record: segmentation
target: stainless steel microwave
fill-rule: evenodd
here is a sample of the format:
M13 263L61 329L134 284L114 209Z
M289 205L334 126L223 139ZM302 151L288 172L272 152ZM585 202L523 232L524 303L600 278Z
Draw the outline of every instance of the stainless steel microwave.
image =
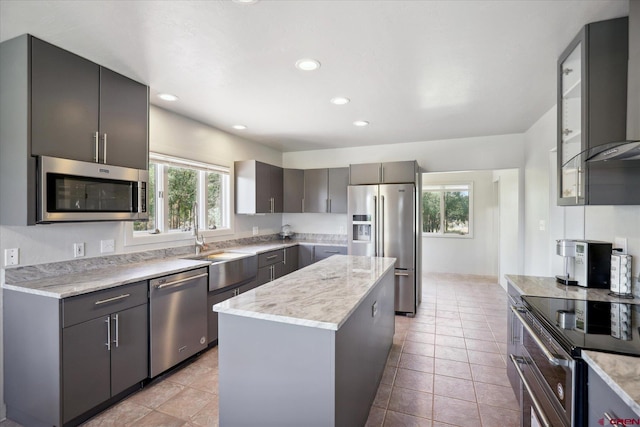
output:
M147 195L148 171L88 162L42 156L38 160L38 184L37 223L97 221L143 221L148 219L147 204Z

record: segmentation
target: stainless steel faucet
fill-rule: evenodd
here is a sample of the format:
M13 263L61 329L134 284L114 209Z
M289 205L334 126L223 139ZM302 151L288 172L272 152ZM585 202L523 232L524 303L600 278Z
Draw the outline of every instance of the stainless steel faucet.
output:
M204 237L199 235L199 214L198 203L194 201L193 206L194 227L195 245L195 252L198 256L202 250L202 249L206 249L206 246Z

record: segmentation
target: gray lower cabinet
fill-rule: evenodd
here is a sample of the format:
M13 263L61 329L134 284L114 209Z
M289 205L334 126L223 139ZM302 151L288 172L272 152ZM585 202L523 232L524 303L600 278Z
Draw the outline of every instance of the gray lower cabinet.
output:
M313 261L316 262L337 254L346 255L347 253L347 246L327 245L315 245Z
M142 281L105 290L62 299L4 289L4 312L5 399L8 417L26 426L37 425L61 426L79 424L109 403L110 399L117 399L136 389L148 375L148 310L147 281Z
M313 264L314 260L313 261L314 255L314 250L315 246L311 244L298 244L298 264L299 268L303 268L309 265Z
M640 416L628 406L611 388L594 369L589 366L588 371L588 426L602 424L602 419L605 425L623 425L625 420L636 420ZM613 422L610 420L618 420Z
M283 275L291 273L299 268L299 246L293 246L284 249L283 270Z
M218 313L212 310L212 308L214 305L226 300L236 295L237 288L233 288L235 289L226 290L222 292L214 293L209 291L208 300L208 343L210 344L218 340Z
M277 262L277 263L262 267L258 268L257 278L258 286L259 286L274 280L282 276L283 275L284 265L282 262Z
M147 303L63 329L63 390L64 422L69 421L145 379L148 373L147 331Z

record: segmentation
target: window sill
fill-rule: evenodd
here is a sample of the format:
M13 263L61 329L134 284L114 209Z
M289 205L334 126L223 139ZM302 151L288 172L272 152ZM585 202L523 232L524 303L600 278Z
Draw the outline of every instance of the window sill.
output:
M185 232L177 231L154 234L143 232L133 232L133 228L132 224L126 224L125 229L124 247L128 247L151 244L178 242L192 241L195 237L191 231ZM234 236L234 231L230 228L224 228L226 229L204 230L199 233L206 239L209 238L215 238L225 236Z
M463 239L471 239L473 238L473 234L462 235L456 234L446 234L426 233L422 233L422 237L432 238Z

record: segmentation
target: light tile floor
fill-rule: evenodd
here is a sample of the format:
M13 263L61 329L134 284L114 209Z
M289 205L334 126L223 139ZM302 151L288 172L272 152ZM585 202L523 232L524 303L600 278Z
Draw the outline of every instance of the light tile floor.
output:
M431 274L424 278L423 301L418 314L413 318L396 316L396 332L387 365L367 422L369 427L430 426L519 426L516 400L506 377L506 294L494 279L475 276L444 274ZM218 427L218 347L206 352L185 367L160 379L85 423L85 427L132 426L140 427L151 426L176 427L195 426ZM0 427L20 427L17 423L7 420L0 422Z

